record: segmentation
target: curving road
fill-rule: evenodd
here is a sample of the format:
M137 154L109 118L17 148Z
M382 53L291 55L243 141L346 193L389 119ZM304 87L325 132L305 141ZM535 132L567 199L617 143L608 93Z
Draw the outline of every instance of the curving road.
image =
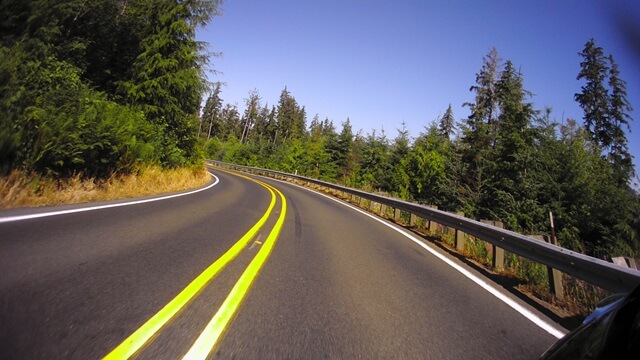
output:
M0 359L88 359L125 356L118 352L135 333L147 336L138 348L128 348L136 357L145 359L176 358L196 354L193 345L215 315L228 310L230 320L218 322L219 336L203 335L204 356L215 358L334 358L529 359L536 358L557 339L558 332L549 332L436 256L438 249L428 251L387 224L327 197L290 184L260 178L266 185L216 169L212 171L220 181L208 190L163 200L38 218L1 222L12 216L84 208L88 205L48 209L0 211ZM193 297L177 295L215 263L225 260L228 264L194 290ZM154 330L143 329L173 301L179 301L174 314ZM500 295L561 332L566 331L532 309L498 290ZM239 242L247 242L230 261L225 254ZM249 278L248 292L236 291L244 278ZM447 259L473 275L473 271L444 254ZM246 234L261 220L265 221L255 234ZM256 275L246 275L248 267L256 269Z

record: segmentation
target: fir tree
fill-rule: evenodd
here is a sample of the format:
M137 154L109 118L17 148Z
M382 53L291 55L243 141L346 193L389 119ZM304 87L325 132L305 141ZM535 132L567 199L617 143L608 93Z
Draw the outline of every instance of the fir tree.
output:
M438 126L438 133L443 137L449 139L453 133L456 128L455 125L455 119L453 113L451 104L450 103L443 116L440 120Z
M462 175L460 192L464 206L463 210L467 214L474 215L478 213L480 204L486 193L489 177L489 172L493 165L491 158L492 149L495 145L495 135L498 124L497 119L499 106L496 91L497 83L501 73L501 62L496 49L492 48L490 52L483 58L483 64L481 70L476 76L476 84L469 89L475 93L475 102L463 104L471 109L471 113L465 121L462 130L462 141L461 156L466 168Z
M618 182L622 185L627 183L634 173L632 158L628 151L627 140L624 128L630 131L629 123L632 119L629 114L632 110L631 106L627 99L625 81L619 77L620 73L617 64L612 55L605 56L602 48L594 44L596 40L592 39L585 44L584 50L578 54L584 59L580 64L581 70L576 78L586 82L581 88L581 93L576 93L574 97L584 111L584 125L592 140L601 150L605 158L614 165L615 170L618 174Z
M245 99L245 110L241 119L241 125L242 133L240 137L240 142L243 143L248 142L258 118L260 110L260 106L261 98L256 88L249 92L249 97Z
M222 124L221 118L222 106L222 100L220 96L220 84L216 84L213 91L206 101L200 121L200 127L199 132L203 135L206 131L206 138L210 139L212 135L216 136L220 135Z
M302 138L306 130L306 117L304 108L301 109L295 99L285 87L281 93L280 99L279 99L277 111L278 127L282 134L282 137L286 140Z
M610 66L609 73L609 86L611 90L609 105L609 121L611 122L612 140L608 155L608 160L613 163L615 167L620 173L621 180L626 183L634 174L632 158L628 150L627 139L624 130L631 131L629 124L632 119L629 114L633 110L627 98L626 89L626 82L619 78L620 73L617 64L614 60L613 56L609 55L609 62Z
M581 88L581 93L577 93L573 96L584 112L584 125L592 140L602 148L608 148L612 143L610 123L608 118L609 112L609 92L605 86L606 82L607 74L609 70L606 58L601 47L597 46L594 39L590 39L585 45L584 50L578 54L584 59L580 64L581 70L577 76L577 80L584 80L587 82Z

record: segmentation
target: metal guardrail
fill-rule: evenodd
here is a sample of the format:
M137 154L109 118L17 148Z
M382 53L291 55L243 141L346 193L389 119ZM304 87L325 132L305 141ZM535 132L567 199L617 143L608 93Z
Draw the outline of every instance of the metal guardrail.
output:
M357 196L362 198L411 213L431 221L456 229L497 246L505 250L559 270L607 290L614 292L630 292L640 284L640 271L624 268L600 259L591 257L520 234L447 212L408 202L334 184L319 180L272 170L231 164L212 160L206 160L212 164L229 168L259 173L266 176L275 175L307 182Z

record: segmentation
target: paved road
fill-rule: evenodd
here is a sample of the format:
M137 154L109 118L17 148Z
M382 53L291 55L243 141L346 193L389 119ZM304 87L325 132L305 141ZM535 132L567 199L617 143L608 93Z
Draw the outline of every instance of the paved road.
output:
M324 196L288 184L261 179L281 191L287 201L251 180L214 170L220 181L215 187L195 194L147 203L0 224L0 359L92 359L106 356L157 313L264 217L266 222L237 257L216 276L135 354L141 359L182 358L224 302L249 265L269 242L269 235L277 225L277 218L285 211L284 222L271 252L209 356L215 358L336 358L535 359L557 339L439 259L388 226ZM265 217L273 200L273 211ZM5 217L16 212L0 212Z

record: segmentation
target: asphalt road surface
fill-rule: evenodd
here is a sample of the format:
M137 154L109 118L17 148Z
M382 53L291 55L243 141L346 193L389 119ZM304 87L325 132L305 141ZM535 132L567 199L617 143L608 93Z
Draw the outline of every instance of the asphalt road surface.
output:
M264 184L215 169L216 185L193 194L149 202L9 221L8 217L87 208L97 204L0 212L0 359L86 359L135 357L143 359L216 358L259 359L309 358L420 359L535 359L558 338L550 333L434 254L397 231L385 221L377 220L330 198L290 184L258 177ZM485 279L504 296L561 332L565 330ZM441 255L474 275L472 270L445 255Z

